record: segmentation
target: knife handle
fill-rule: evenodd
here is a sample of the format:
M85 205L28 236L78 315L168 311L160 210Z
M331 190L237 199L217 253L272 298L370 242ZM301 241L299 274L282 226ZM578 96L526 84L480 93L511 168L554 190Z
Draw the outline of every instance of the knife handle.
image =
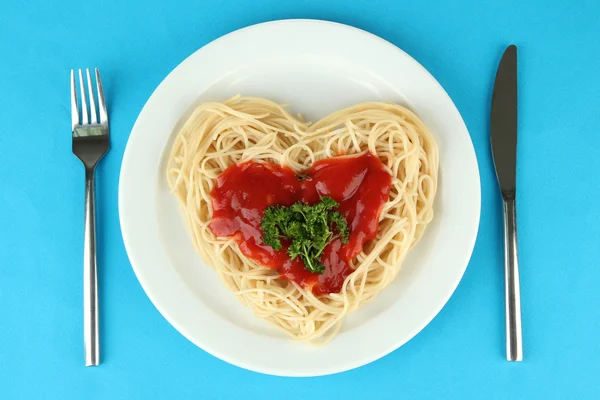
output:
M508 361L522 361L523 357L522 342L521 314L520 303L520 293L517 242L516 207L514 198L504 199L504 223L505 245L505 291L506 313L506 348Z

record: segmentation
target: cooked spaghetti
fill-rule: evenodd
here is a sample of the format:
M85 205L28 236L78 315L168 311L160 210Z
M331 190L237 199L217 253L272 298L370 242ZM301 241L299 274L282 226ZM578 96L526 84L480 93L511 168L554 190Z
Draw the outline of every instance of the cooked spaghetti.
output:
M214 268L224 285L258 316L272 323L296 339L322 344L334 337L340 328L344 317L361 305L367 303L394 280L408 251L418 242L433 216L432 206L437 187L438 169L438 147L428 129L414 113L400 105L378 102L362 103L334 113L312 124L290 114L281 106L267 99L237 96L224 102L205 103L196 109L176 137L168 162L167 177L170 187L179 200L194 246L206 263ZM365 242L348 263L349 268L335 289L314 290L314 284L295 280L249 255L241 234L218 236L211 229L216 201L214 193L226 170L242 166L263 165L278 176L282 175L275 167L298 174L316 169L310 167L331 159L357 159L371 155L390 177L386 195L375 215L377 219L373 239Z

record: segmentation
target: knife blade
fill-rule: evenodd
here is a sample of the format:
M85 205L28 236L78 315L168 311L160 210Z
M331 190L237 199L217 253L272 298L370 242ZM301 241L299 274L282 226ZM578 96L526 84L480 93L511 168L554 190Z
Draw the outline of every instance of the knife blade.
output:
M514 198L516 190L516 160L517 138L517 49L515 45L511 45L505 51L499 65L493 89L491 115L491 126L490 130L493 159L499 185L504 198Z
M504 213L505 279L506 354L509 361L521 361L523 357L521 319L519 272L517 243L516 194L517 110L518 105L517 90L517 46L511 45L505 50L499 65L493 89L490 122L490 138L495 169L503 199Z

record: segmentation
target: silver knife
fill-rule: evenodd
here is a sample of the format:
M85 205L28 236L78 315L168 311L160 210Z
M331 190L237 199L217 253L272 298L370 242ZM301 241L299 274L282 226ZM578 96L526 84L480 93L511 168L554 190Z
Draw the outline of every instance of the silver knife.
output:
M505 268L506 334L506 341L507 361L522 361L523 356L522 341L519 277L517 248L516 197L516 166L517 132L517 51L516 45L510 45L504 53L497 71L492 98L490 130L491 144L495 169L504 204Z

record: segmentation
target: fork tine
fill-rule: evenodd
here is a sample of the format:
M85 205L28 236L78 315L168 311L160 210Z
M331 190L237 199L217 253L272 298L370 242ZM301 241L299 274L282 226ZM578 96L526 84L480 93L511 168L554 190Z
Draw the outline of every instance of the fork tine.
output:
M95 97L93 93L92 84L89 68L86 68L87 82L89 96L90 108L90 113L91 119L90 124L94 124L98 123L96 111L96 107L94 97Z
M76 89L74 69L71 69L70 79L71 95L71 104L72 126L72 130L74 131L76 125L79 125L79 115L77 98Z
M85 87L81 69L79 69L78 72L79 76L80 92L81 96L82 112L82 119L81 124L89 124L90 122L88 116L87 105L85 91Z
M97 86L100 121L101 124L108 124L108 118L106 106L103 89L102 82L100 76L99 69L95 67L96 82Z

